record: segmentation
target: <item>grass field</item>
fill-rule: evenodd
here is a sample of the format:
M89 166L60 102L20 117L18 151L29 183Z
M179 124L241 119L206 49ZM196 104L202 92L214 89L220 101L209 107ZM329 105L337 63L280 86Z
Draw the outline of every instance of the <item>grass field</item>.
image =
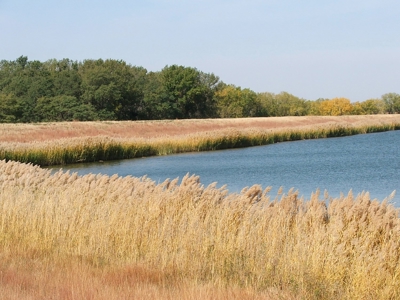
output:
M230 194L223 188L217 189L214 185L202 186L198 177L185 176L180 184L176 179L158 184L146 178L121 177L90 174L82 177L60 172L50 176L50 171L21 163L0 161L0 294L3 299L255 299L400 299L400 221L397 210L385 201L370 200L368 193L356 197L350 194L339 199L329 199L329 195L316 193L309 199L301 199L291 190L287 194L269 195L269 188L263 190L257 185L244 190L239 194Z
M142 138L149 139L190 135L214 132L234 130L276 131L289 130L305 130L332 127L359 127L395 124L400 124L400 115L395 114L388 115L332 116L277 117L265 118L214 119L167 120L155 121L127 121L81 122L38 123L22 124L0 124L0 142L13 142L20 143L43 142L68 138L97 137L129 138Z
M150 179L89 174L84 176L60 172L53 175L49 171L36 166L13 161L38 162L49 164L167 154L178 152L239 147L308 138L317 138L400 129L400 115L375 116L307 117L207 120L188 120L133 122L108 122L33 124L0 124L0 175L0 299L327 299L400 299L400 212L387 201L370 200L368 192L354 197L351 193L336 200L317 192L307 199L299 198L295 191L270 195L270 188L263 189L257 185L244 189L240 194L231 194L223 188L218 189L213 185L202 187L199 177L193 176L157 184Z
M400 129L400 115L373 115L369 116L310 117L251 118L245 119L217 119L123 122L78 122L56 123L20 124L0 124L0 159L12 160L41 165L56 165L72 163L110 160L186 152L213 150L261 145L285 141L304 139L333 137L363 133Z

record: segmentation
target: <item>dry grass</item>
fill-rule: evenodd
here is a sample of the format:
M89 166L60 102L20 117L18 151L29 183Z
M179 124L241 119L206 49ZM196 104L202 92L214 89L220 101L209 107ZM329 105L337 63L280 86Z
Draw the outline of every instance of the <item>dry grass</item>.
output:
M46 123L22 124L0 124L0 143L4 142L23 143L39 142L74 138L91 137L128 138L142 138L147 139L182 136L202 133L235 130L271 131L276 130L306 130L324 127L340 126L342 127L351 126L358 127L388 124L400 124L400 115L392 114L394 115L344 116L315 116L293 117L250 118L234 119L202 119L180 120L145 121L123 121L91 122L68 122Z
M258 293L251 289L237 288L218 288L211 285L197 284L182 280L171 279L167 277L160 271L152 270L140 265L103 269L95 268L89 264L74 260L67 262L49 261L40 257L17 257L13 253L7 260L3 260L0 264L0 299L30 300L35 299L57 299L61 300L86 299L106 300L119 299L139 299L143 300L168 299L228 300L232 299L243 300L261 300L282 299L293 300L297 298L286 292L271 289L267 291Z
M371 116L303 117L260 118L238 119L218 119L128 122L47 123L39 124L0 124L0 159L12 160L43 165L54 165L83 162L129 158L187 152L202 151L263 145L282 141L350 135L354 134L389 130L400 129L400 115L375 115Z
M343 196L339 199L329 199L329 195L321 196L317 193L307 200L300 199L292 191L272 198L257 185L236 194L229 194L224 188L202 187L197 177L185 177L180 184L176 179L158 185L146 178L88 175L82 177L60 172L53 175L38 167L13 162L0 161L0 299L400 299L400 223L397 209L388 203L370 199L368 194ZM250 119L187 120L135 122L110 122L22 124L0 124L0 158L45 164L120 158L246 146L298 139L337 136L400 128L400 115L376 115L370 116L258 118Z
M322 197L317 192L309 200L299 199L293 191L270 198L269 189L263 190L257 185L244 190L239 194L229 194L224 188L216 189L214 185L203 187L197 177L186 176L179 184L178 179L157 184L146 178L93 175L80 176L61 172L51 175L49 171L21 163L0 161L0 291L4 299L126 299L130 298L151 299L330 299L400 299L400 221L398 211L386 201L370 200L368 194L343 196L339 199L330 199L327 194Z

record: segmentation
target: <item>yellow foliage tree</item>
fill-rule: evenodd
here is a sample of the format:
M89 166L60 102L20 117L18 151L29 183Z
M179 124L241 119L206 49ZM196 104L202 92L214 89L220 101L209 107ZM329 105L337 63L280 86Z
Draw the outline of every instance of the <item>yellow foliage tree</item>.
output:
M215 96L217 100L217 104L219 116L223 118L239 117L243 117L243 109L240 104L241 96L241 89L232 85L228 85L221 90L216 92Z
M223 88L215 93L215 97L217 100L218 115L223 118L253 117L259 115L260 107L259 102L257 98L257 94L249 89L242 89L233 85L228 85Z
M355 115L364 115L367 113L364 111L363 104L359 102L355 102L354 104L353 102L353 107L352 114Z
M352 113L353 107L349 99L341 97L342 98L335 98L328 100L322 101L319 108L321 116L322 115L338 116L341 115L348 115Z

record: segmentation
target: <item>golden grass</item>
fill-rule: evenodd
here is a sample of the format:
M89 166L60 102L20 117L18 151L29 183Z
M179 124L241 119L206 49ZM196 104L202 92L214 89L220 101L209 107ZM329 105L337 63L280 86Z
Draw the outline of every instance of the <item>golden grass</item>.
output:
M68 299L84 299L109 300L138 299L142 300L169 299L229 300L233 299L242 300L298 299L286 292L273 289L263 292L256 292L250 289L238 288L218 288L211 285L203 285L192 283L188 281L172 279L165 276L162 272L144 267L139 265L116 268L100 269L83 262L74 260L66 262L59 262L49 261L36 256L23 257L13 254L4 261L0 262L0 299L30 300L57 299L61 300Z
M64 122L19 124L10 124L6 123L0 124L0 142L17 143L46 142L54 140L75 138L102 137L128 139L148 139L183 136L195 134L246 129L246 130L259 131L306 130L324 127L360 127L393 124L400 124L400 114L387 114L385 115L335 116L315 116L283 117L253 118L219 119L198 119L176 120L144 121L115 121L93 122Z
M283 141L340 136L362 133L400 129L400 115L371 115L373 116L303 117L257 118L241 119L214 119L192 120L154 121L126 122L80 122L58 123L28 124L0 124L0 159L12 160L43 165L55 165L82 162L87 162L169 154L174 153L202 151L262 145Z
M230 194L223 188L217 189L214 184L204 188L196 176L185 176L179 184L177 179L158 184L146 178L121 177L89 174L84 176L59 172L53 175L48 171L35 166L12 162L0 161L0 262L0 292L10 298L34 299L49 298L52 293L62 299L142 298L221 299L238 298L317 299L400 299L400 221L397 209L386 201L370 200L368 192L354 197L351 193L338 199L330 199L328 194L321 197L317 191L309 200L299 199L293 190L270 199L269 188L263 190L257 185L244 190L239 194ZM29 263L21 265L24 260Z
M350 194L339 199L329 199L329 195L320 196L318 192L307 200L301 199L292 191L270 199L269 190L254 186L237 194L230 194L223 188L201 187L198 177L185 177L180 184L176 179L158 185L146 178L93 175L80 176L59 172L53 175L39 167L3 160L0 164L0 298L7 299L297 299L400 299L400 226L398 210L388 203L370 199L367 193L354 197ZM257 118L251 119L179 120L170 121L15 124L0 124L0 159L15 160L45 165L84 161L91 161L258 145L298 139L329 137L396 129L400 129L400 115L376 115L370 116Z

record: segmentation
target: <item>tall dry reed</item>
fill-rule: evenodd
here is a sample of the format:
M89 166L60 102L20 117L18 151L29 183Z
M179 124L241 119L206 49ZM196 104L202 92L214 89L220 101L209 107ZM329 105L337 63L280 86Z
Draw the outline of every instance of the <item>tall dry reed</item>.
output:
M212 185L204 187L197 176L186 176L180 181L176 179L157 184L146 177L138 178L89 174L84 176L60 172L53 175L39 167L15 162L0 161L0 244L2 253L35 253L36 257L56 262L78 259L99 268L139 264L161 271L169 278L184 279L200 284L210 284L216 287L238 286L261 292L272 288L288 290L304 299L400 299L400 224L398 212L388 201L370 200L368 192L354 197L351 193L338 199L330 199L328 195L313 194L309 200L300 199L293 190L270 199L269 188L263 190L257 185L244 189L240 194L229 194L226 189Z
M11 160L27 163L31 163L43 166L52 165L58 165L81 162L90 162L142 157L146 156L165 155L175 153L205 151L264 145L287 141L345 136L366 133L400 129L400 124L392 123L385 123L376 125L348 126L334 126L330 125L305 129L263 130L250 128L210 131L177 136L170 136L154 138L116 138L105 136L73 138L26 143L8 142L0 142L0 159Z

